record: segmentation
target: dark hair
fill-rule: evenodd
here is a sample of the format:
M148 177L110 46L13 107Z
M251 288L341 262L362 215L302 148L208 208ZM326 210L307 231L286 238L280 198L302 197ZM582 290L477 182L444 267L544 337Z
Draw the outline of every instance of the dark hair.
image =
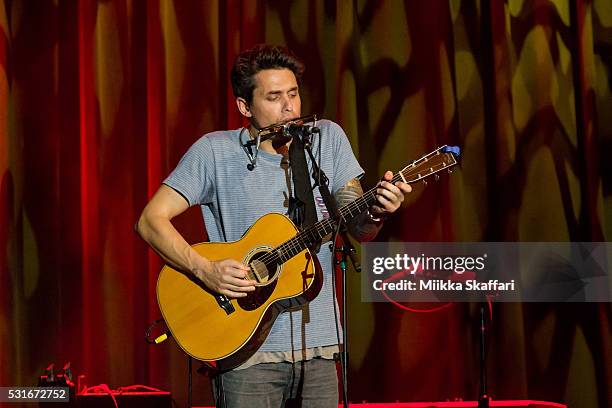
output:
M285 68L291 70L299 83L304 69L304 65L291 51L284 47L264 44L259 44L250 49L244 51L238 55L233 65L231 72L231 81L233 92L235 97L241 97L245 99L247 103L251 103L255 86L254 76L260 71L268 69L281 69Z

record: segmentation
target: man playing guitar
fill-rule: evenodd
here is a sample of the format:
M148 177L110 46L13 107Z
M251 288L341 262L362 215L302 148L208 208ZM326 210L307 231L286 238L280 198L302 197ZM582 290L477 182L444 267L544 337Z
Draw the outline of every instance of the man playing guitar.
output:
M302 152L291 151L292 138L280 140L272 138L261 142L254 164L245 143L256 138L260 129L301 117L299 83L304 67L288 49L261 44L240 54L233 65L231 79L238 110L251 123L247 128L209 133L194 143L145 207L136 227L138 233L168 264L202 283L210 291L237 300L249 296L260 283L242 259L209 259L193 249L173 226L171 220L191 206L200 206L211 243L237 241L261 217L271 213L287 214L300 224L304 221L303 213L314 210L316 221L326 217L318 189L313 189L313 203L297 203L303 211L295 211L295 172L292 168L294 155ZM240 365L216 376L217 404L232 407L278 407L296 399L307 407L338 407L338 386L334 355L339 351L337 325L333 310L335 300L331 284L333 267L327 245L319 248L323 282L320 293L315 299L295 310L279 314L260 348ZM359 179L364 174L354 155L344 131L334 122L323 120L316 123L321 132L313 136L313 151L318 155L317 160L329 179L330 190L341 207L364 194ZM369 241L377 235L385 216L396 211L411 187L402 181L391 183L393 174L387 170L377 188L377 201L367 211L352 219L348 226L349 233L359 241Z

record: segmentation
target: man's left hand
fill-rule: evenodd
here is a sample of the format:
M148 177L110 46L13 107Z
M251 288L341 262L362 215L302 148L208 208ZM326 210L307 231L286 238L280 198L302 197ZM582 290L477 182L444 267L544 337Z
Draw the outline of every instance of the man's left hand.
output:
M399 181L393 184L390 182L393 178L393 173L390 171L386 171L382 179L377 185L376 189L377 203L371 206L370 213L375 217L384 217L389 214L394 213L400 206L404 199L405 194L409 193L413 190L409 184Z

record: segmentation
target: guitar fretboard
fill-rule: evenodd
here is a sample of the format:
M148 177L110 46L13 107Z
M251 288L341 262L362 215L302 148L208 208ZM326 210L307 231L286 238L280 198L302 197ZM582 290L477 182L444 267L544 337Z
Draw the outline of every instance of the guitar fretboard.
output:
M261 259L267 264L271 263L282 264L313 245L322 241L336 230L337 224L333 218L327 218L317 222L299 233L294 237L280 245ZM456 155L458 155L458 148L451 148L444 146L413 162L395 174L390 182L393 184L400 181L410 184L417 182L457 164ZM376 202L376 187L369 190L357 199L339 209L339 216L344 223L349 223Z

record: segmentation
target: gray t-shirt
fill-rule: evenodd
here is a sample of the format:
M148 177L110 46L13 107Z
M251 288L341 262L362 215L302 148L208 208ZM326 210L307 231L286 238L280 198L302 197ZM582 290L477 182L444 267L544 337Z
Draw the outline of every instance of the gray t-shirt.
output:
M180 193L188 202L190 206L200 205L209 238L211 242L226 242L239 240L252 224L263 215L273 212L287 214L288 192L286 173L281 166L282 156L259 150L256 168L250 172L247 168L248 157L240 141L240 134L243 129L207 133L193 144L173 171L163 183ZM282 313L275 322L268 337L259 351L284 351L336 344L337 336L334 318L331 278L333 270L329 245L325 243L317 254L323 270L324 282L321 292L308 306L309 313L302 315L302 311ZM313 151L318 162L321 151L320 165L328 177L330 190L334 194L350 180L364 174L352 151L349 141L340 126L328 120L322 120L316 123L322 133L313 137ZM319 220L328 216L325 206L317 188L313 191ZM242 136L245 142L249 136L246 129ZM307 156L309 170L312 164Z

